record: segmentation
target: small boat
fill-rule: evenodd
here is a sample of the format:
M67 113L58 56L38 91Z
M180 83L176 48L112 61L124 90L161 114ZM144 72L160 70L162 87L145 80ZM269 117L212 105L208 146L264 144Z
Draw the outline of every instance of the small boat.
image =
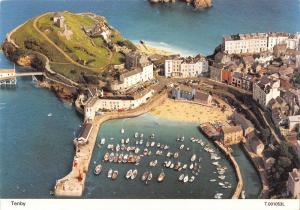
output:
M128 159L128 154L125 154L123 158L123 163L127 163Z
M145 173L144 171L144 175L143 173L141 180L142 178L142 181L146 181L147 177L148 179L149 172L147 170Z
M111 153L109 156L109 162L113 162L114 157L114 153Z
M135 136L135 138L138 138L138 133L136 131Z
M223 194L224 193L216 193L214 196L215 199L221 199Z
M224 186L224 183L221 182L217 183L221 186Z
M183 181L183 180L185 176L186 175L182 174L179 176L179 181Z
M109 152L105 153L104 158L105 161L108 161L109 159L109 153L107 153Z
M125 141L122 137L121 142L121 144L125 144Z
M99 175L101 173L102 169L102 165L100 164L96 166L94 170L94 174L97 175Z
M128 137L125 141L126 144L128 144L130 140Z
M146 147L149 147L150 146L150 142L148 140L146 143Z
M193 163L188 167L192 170L194 168L194 164Z
M170 146L166 145L164 147L165 150L169 149L169 147Z
M135 154L138 154L140 150L138 147L135 149Z
M212 162L212 164L218 166L219 164L219 162L215 161L216 162Z
M244 189L241 193L241 198L243 199L247 198L246 197Z
M184 144L182 144L179 148L181 151L184 147Z
M188 151L191 149L188 147L185 149Z
M154 141L150 143L152 144L149 146L154 147L155 146L155 142Z
M130 178L132 179L132 180L136 178L138 172L137 169L134 169L132 173Z
M162 145L160 143L157 143L157 148L158 148Z
M141 146L143 144L143 140L140 140L139 143Z
M147 154L149 157L152 153L151 150L149 150Z
M165 176L166 176L164 172L162 171L159 175L157 179L158 182L162 182L164 180Z
M124 135L124 131L125 131L123 127L121 130L122 135L123 133Z
M166 156L169 157L171 157L172 153L170 152L168 152Z
M170 168L173 169L174 167L174 163L171 163Z
M184 164L182 168L185 169L187 168L187 164Z
M193 154L191 158L191 161L195 161L196 159L196 154Z
M153 175L151 171L150 171L147 178L147 181L150 181L152 179Z
M114 170L110 169L109 168L108 175L107 177L110 178L112 177L113 171Z
M52 115L52 113L48 113L48 117L51 117Z
M195 137L191 137L190 140L193 141L195 140Z
M117 144L116 149L116 151L119 151L120 150L120 146L121 145Z
M124 157L123 153L121 153L118 158L118 162L121 163L123 160L123 155Z
M155 134L153 132L150 137L152 139L156 138L155 137Z
M191 176L189 180L190 184L191 183L195 180L195 176Z
M185 175L183 181L184 183L188 182L189 178L187 174L186 177Z
M140 144L139 143L139 141L136 141L136 145Z
M215 180L217 179L211 179L208 181L213 182L217 181Z
M105 144L105 138L102 138L100 143L101 145Z
M142 132L140 135L140 138L143 138L144 134Z
M179 155L178 152L175 152L174 154L174 158L178 158Z
M169 168L171 164L171 161L169 161L166 163L166 167Z
M127 171L126 176L125 174L126 179L128 179L132 177L132 173L133 173L132 169L131 169Z
M119 154L115 154L113 162L117 163L118 162L118 158Z
M186 137L182 136L181 139L181 141L184 141L184 138Z
M223 175L221 175L217 177L220 179L223 180L225 179L225 176Z
M111 180L113 180L117 179L118 173L118 171L114 171L111 178L113 179Z

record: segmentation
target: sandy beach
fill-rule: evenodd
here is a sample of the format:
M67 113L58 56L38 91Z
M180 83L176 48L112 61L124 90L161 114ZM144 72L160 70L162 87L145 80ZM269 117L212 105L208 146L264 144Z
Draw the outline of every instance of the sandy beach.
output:
M174 53L161 49L151 46L148 44L141 44L139 43L134 45L138 48L138 50L148 55L154 55L156 54L166 56L173 55L177 53Z
M228 109L227 108L225 112L222 112L220 108L214 108L202 105L189 103L188 102L180 101L175 101L171 99L167 99L160 105L151 110L151 113L159 117L171 120L186 122L202 123L210 121L226 121L228 117L232 114L232 111Z

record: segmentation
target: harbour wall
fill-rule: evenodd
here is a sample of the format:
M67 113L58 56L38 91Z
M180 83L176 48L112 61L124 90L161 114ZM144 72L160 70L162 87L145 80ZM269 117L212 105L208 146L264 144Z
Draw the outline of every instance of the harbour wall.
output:
M148 112L153 108L161 104L167 97L167 91L163 91L163 92L153 97L148 103L141 106L135 109L122 112L112 112L100 116L96 116L92 122L93 126L91 133L88 139L88 143L84 145L77 145L75 149L75 154L71 172L67 175L61 179L56 182L54 189L54 195L57 196L80 197L83 194L85 186L85 182L90 162L98 133L101 124L106 121L114 119L129 118L138 116Z
M232 155L221 143L217 141L213 141L216 146L220 149L221 149L224 154L228 157L231 163L235 170L235 172L237 179L237 185L234 194L232 196L233 199L238 199L240 196L241 192L243 188L243 181L239 166L235 159Z

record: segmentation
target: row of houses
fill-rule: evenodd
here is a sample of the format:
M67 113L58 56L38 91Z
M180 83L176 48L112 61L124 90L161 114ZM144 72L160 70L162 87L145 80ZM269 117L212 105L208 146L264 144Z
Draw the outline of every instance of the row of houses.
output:
M192 59L193 58L187 59L179 58L175 59L171 59L165 60L164 69L164 73L165 77L185 78L190 77L198 77L208 72L208 61L203 57L198 57L200 58L196 58Z
M258 53L268 51L272 52L275 45L282 44L286 44L289 49L293 49L300 50L300 34L298 33L294 34L278 32L272 32L270 33L259 33L241 34L225 36L223 38L222 49L225 53L232 54L254 53Z

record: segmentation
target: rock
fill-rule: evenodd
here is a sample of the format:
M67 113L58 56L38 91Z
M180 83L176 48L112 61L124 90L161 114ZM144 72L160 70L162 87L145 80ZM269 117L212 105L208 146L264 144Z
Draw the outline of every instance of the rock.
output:
M196 9L207 8L211 7L212 5L212 0L194 0L193 4Z
M177 1L175 0L147 0L151 3L155 3L153 4L158 3L173 3Z

